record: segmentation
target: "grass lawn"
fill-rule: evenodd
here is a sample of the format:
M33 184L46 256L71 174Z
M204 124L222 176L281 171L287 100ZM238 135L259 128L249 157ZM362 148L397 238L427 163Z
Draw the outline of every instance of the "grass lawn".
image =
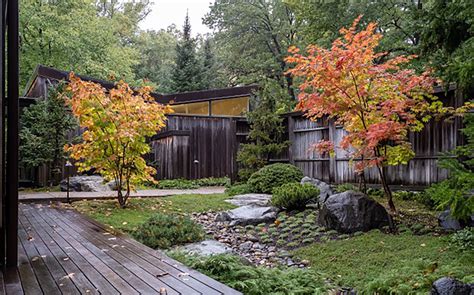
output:
M408 233L397 235L384 234L377 230L345 240L337 240L316 244L295 250L294 254L301 259L309 260L312 268L325 274L341 286L355 287L360 292L373 294L374 292L404 294L411 292L428 292L433 281L443 276L452 276L468 282L474 282L474 251L460 252L449 247L448 236L423 235L419 236Z
M194 212L215 211L221 211L235 208L235 206L223 200L230 198L225 194L215 194L201 195L189 194L155 198L131 198L126 209L120 209L116 200L88 200L75 202L71 205L79 211L102 223L111 226L114 230L127 231L134 230L138 225L142 223L155 213L177 213L186 214Z

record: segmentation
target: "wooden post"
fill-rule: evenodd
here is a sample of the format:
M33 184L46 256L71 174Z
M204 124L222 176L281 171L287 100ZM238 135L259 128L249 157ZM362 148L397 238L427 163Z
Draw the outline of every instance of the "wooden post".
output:
M336 154L332 157L330 157L329 162L329 178L331 183L338 183L339 179L338 178L337 169ZM335 123L333 119L328 119L329 131L329 141L334 143L336 145L335 141L336 133L336 128Z
M18 175L18 150L19 138L18 134L19 128L19 56L18 52L19 42L18 21L19 17L18 0L9 0L7 6L7 25L8 33L7 52L8 56L7 75L8 82L7 85L7 96L8 101L7 108L7 158L6 181L6 266L16 266L18 257Z
M232 184L236 182L238 177L238 172L237 155L239 142L237 139L237 120L235 119L231 119L231 130L230 135L231 133L231 138L232 156L230 160L231 162L231 173L230 177L231 181Z

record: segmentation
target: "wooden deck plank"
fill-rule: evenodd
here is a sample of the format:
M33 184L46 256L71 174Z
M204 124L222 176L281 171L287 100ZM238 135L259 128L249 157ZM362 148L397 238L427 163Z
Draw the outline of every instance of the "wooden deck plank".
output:
M46 213L47 213L48 208L44 209L40 208L34 213L42 216L46 223L52 227L55 227L55 231L66 240L70 243L73 248L77 250L80 254L82 256L102 274L108 281L112 285L118 290L127 294L138 294L135 288L130 285L128 279L132 279L132 275L128 272L122 274L125 278L125 279L120 276L112 269L105 263L90 251L81 243L76 240L76 236L70 234L65 231L60 227L57 227L56 222L49 217Z
M76 225L80 223L83 225L75 230L80 230L85 227L94 230L94 232L102 231L102 235L94 235L95 241L104 247L107 247L109 251L115 251L132 260L138 265L148 272L157 277L169 285L173 289L183 294L207 294L211 295L220 293L202 284L190 282L188 277L183 277L182 272L178 272L171 274L167 271L162 269L163 266L168 266L160 262L156 264L151 263L150 259L154 259L148 255L141 256L142 249L132 249L124 244L121 237L115 237L107 232L105 232L103 228L100 228L83 220L74 215L68 214L65 212L61 212L61 215L70 218L69 220L75 220ZM86 232L84 235L88 235Z
M24 292L21 283L19 274L17 268L13 267L9 267L9 268L4 269L3 274L4 284L5 288L5 292L7 295L10 294L19 295L24 294Z
M41 204L20 204L19 227L19 266L0 273L0 294L45 294L49 295L60 294L162 294L172 295L177 294L189 295L200 294L207 295L230 294L242 294L216 281L169 258L162 253L139 243L125 235L114 235L107 231L105 226L73 210Z
M39 222L31 215L27 214L23 214L26 220L24 221L28 227L34 228L39 237L51 253L66 272L79 291L84 294L99 294L95 286L90 282L76 265L73 261L73 258L71 257L59 247L46 230L41 226L40 227L41 222Z
M21 226L19 226L18 235L22 243L31 265L35 273L39 283L43 292L47 294L61 294L59 287L56 283L54 279L48 269L48 268L38 252L37 251L33 243L28 240L28 235L25 229ZM28 241L27 243L23 241Z
M88 261L65 240L50 226L39 216L35 216L35 214L28 214L36 218L36 224L42 226L49 235L56 243L74 262L77 266L82 274L90 280L97 290L105 291L111 294L118 292L103 276L100 272L95 269Z
M43 294L40 286L38 282L35 274L30 264L29 258L27 256L20 238L18 244L19 245L18 250L18 255L19 261L18 270L22 284L22 286L26 294L32 294L34 295L39 294Z
M26 239L21 241L23 244L28 243L32 243L36 249L39 259L43 260L45 264L48 269L49 273L53 278L56 284L59 288L62 293L74 295L75 294L80 295L79 291L71 280L70 276L68 274L62 267L59 263L56 257L51 253L42 240L37 232L27 224L26 217L22 213L19 217L20 226L26 231L27 235Z
M114 269L118 268L122 268L134 275L133 281L144 280L141 282L142 286L145 282L149 285L139 292L147 294L157 292L159 292L161 288L165 288L169 294L179 294L180 292L173 291L174 287L172 287L159 280L156 276L160 276L163 272L159 270L152 275L141 268L133 261L118 252L119 249L97 241L93 236L100 236L100 233L96 232L92 235L87 234L82 227L76 226L79 222L76 220L68 222L69 220L64 221L61 215L57 214L54 210L48 210L47 214L55 220L59 226L70 234L75 233L77 234L76 238L90 242L91 249L98 255L106 259L108 265L114 266ZM186 289L182 291L191 292L186 294L195 294L192 289ZM136 288L135 283L134 286Z
M216 290L222 294L241 294L241 293L199 272L189 268L177 261L168 257L162 252L148 247L125 235L120 235L120 239L126 243L131 250L135 253L143 255L148 261L154 261L158 263L162 269L178 275L184 273L189 273L188 280L194 280L200 284L211 287L212 289ZM63 213L70 216L75 220L79 220L82 222L87 222L94 225L102 231L107 231L107 228L102 224L88 217L81 214L74 210L58 209L65 212Z

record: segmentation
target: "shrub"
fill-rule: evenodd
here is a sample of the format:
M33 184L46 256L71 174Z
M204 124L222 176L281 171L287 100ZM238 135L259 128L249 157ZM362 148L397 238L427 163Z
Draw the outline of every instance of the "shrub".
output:
M474 249L474 228L470 227L472 228L466 228L455 233L451 235L450 240L450 245L451 245L461 251L470 250Z
M160 180L156 187L160 189L195 189L200 187L213 186L224 186L228 185L230 181L226 176L222 178L205 178L193 180L181 179L173 179L167 180L169 179Z
M347 191L358 191L358 188L352 184L350 183L343 183L345 184L340 184L336 186L335 191L335 192L340 193Z
M474 174L458 172L457 175L451 175L449 179L443 181L433 185L429 188L425 190L426 193L436 206L436 209L443 210L447 207L450 207L451 215L456 218L461 220L470 218L474 211L474 197L470 195L471 191L474 186Z
M195 223L187 217L175 215L167 215L159 213L149 218L148 220L139 226L137 230L132 233L135 239L148 246L155 249L157 248L166 249L172 246L199 241L204 238L204 232L201 226Z
M426 206L430 208L434 207L434 203L431 199L427 193L423 192L402 191L401 191L397 191L393 193L394 198L401 200L410 201L415 201Z
M231 186L225 190L225 194L226 193L230 196L232 196L244 194L251 193L251 190L249 185L247 184L239 184Z
M284 208L288 210L304 209L306 205L309 201L318 197L319 193L319 189L310 184L306 184L302 185L299 183L287 183L273 190L273 195L271 199L271 203L275 206L280 208Z
M204 178L193 180L193 183L200 187L219 186L226 186L230 184L230 179L226 177L218 178L211 177L209 178Z
M202 257L187 255L177 252L171 252L169 255L190 267L211 277L245 294L253 295L262 294L325 294L330 287L325 280L323 275L318 272L311 269L302 269L286 267L282 268L275 268L257 267L246 264L239 257L230 255L216 255L208 257Z
M266 166L261 169L253 174L248 181L248 185L249 185L252 192L261 193L271 193L274 188L279 187L287 183L298 182L302 179L303 175L302 171L298 168L289 164L277 163L270 165Z

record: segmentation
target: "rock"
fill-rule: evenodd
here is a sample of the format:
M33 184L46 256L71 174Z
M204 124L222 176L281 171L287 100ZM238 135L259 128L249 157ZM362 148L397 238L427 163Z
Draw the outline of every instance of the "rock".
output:
M255 225L260 223L271 222L276 219L278 210L274 207L262 207L250 205L251 206L244 206L228 211L223 212L218 215L216 219L218 221L229 221L231 226L240 225Z
M252 248L253 244L251 241L246 241L248 242L245 242L239 245L239 249L243 251L248 251Z
M333 195L333 192L329 184L317 179L311 178L307 176L306 176L301 180L301 184L304 184L309 183L316 187L320 190L319 200L317 200L321 203L324 203L329 197L329 196Z
M467 295L474 294L474 284L465 284L453 278L447 277L442 277L434 282L432 286L431 295Z
M102 176L96 175L91 176L83 175L81 176L74 176L69 178L69 190L79 192L102 192L111 190L108 185L104 184L104 180ZM63 179L60 184L61 191L67 191L67 179Z
M470 227L474 226L474 215L471 216L470 220L467 221L463 220L458 220L451 216L450 210L449 209L440 213L438 217L438 222L441 227L446 230L459 230L463 228L468 226Z
M371 229L378 228L389 225L390 217L384 207L366 196L364 194L352 191L348 191L330 196L322 206L319 215L319 223L327 228L336 230L343 233L353 233L359 231L367 231Z
M228 202L237 206L247 206L251 205L258 206L263 206L261 207L269 206L270 202L270 200L272 196L268 194L244 194L242 195L237 195L232 197L232 199L226 200Z
M207 256L221 254L229 253L233 252L232 248L231 248L224 244L220 242L213 240L205 240L205 241L189 244L178 249L182 250L190 254L194 254L203 256Z

